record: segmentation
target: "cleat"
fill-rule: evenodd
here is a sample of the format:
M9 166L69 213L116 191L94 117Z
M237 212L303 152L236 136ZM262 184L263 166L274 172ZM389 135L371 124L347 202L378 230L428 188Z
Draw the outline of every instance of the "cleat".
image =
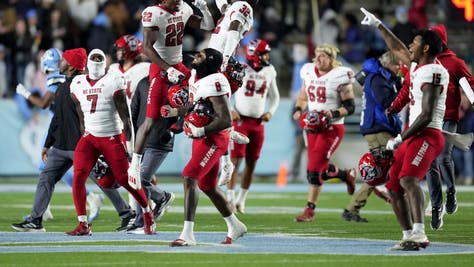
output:
M230 134L230 139L237 143L238 144L248 144L250 141L248 137L247 136L232 129L229 134Z
M411 241L403 241L403 239L400 243L390 248L390 250L395 251L417 251L421 248L418 243Z
M297 222L309 222L313 221L315 212L316 211L308 207L306 207L301 215L298 216L294 218L294 221Z
M162 199L160 203L156 203L156 204L153 210L154 217L155 221L157 221L161 219L161 218L169 208L173 202L175 198L175 194L171 193L165 191L164 193L165 195L163 199Z
M99 216L100 210L104 203L104 198L102 194L98 194L91 192L87 195L87 201L89 205L90 210L89 215L88 221L91 222L93 221Z
M194 246L196 245L196 244L195 240L187 241L183 239L179 238L169 243L169 246L174 247Z
M243 201L241 202L236 202L235 205L235 210L239 212L240 213L245 214L245 202Z
M121 226L117 228L116 229L117 232L121 232L125 231L134 224L135 219L136 217L136 213L133 211L130 216L123 218L122 221Z
M220 243L221 244L225 245L229 245L232 244L232 239L230 237L226 236L225 240Z
M446 197L446 201L445 205L446 213L450 214L454 214L457 210L458 209L457 205L456 194L455 192L447 192Z
M37 233L42 232L46 232L45 228L41 224L37 224L25 220L24 222L16 224L11 224L11 227L15 230L19 232L35 232Z
M74 229L65 233L65 234L73 236L79 236L92 235L91 229L89 224L86 222L79 222L78 226Z
M128 234L138 234L143 235L145 234L144 227L140 227L135 225L133 225L129 228L127 228L125 232Z
M360 215L349 211L345 209L342 215L342 218L347 221L352 221L356 222L367 223L368 221L368 219L360 217Z
M227 237L232 239L234 241L241 237L246 233L247 233L247 228L245 224L239 221L238 221L236 225L230 228L229 228Z
M156 225L154 221L153 212L151 211L147 212L144 212L143 214L144 226L144 233L148 235L152 235L156 233Z
M227 164L223 164L219 178L218 183L219 187L220 186L224 185L230 182L234 169L234 165L230 162Z
M347 193L352 196L355 190L355 182L356 172L354 168L351 169L347 171L347 176L345 181L347 186Z
M430 242L427 237L425 233L419 233L413 232L410 237L409 237L404 241L407 242L413 242L417 244L420 248L425 248L430 245Z
M439 208L433 207L432 210L432 214L431 221L430 225L432 230L436 230L440 229L443 225L443 222L444 210L442 206Z
M43 222L44 221L48 221L54 219L54 217L51 211L50 206L49 204L48 206L42 217Z

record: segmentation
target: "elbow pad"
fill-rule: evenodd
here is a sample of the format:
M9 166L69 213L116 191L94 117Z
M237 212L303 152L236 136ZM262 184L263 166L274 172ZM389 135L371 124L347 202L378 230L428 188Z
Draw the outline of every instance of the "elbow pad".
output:
M354 113L355 109L355 104L354 99L350 99L342 101L342 106L348 111L348 115L350 115Z

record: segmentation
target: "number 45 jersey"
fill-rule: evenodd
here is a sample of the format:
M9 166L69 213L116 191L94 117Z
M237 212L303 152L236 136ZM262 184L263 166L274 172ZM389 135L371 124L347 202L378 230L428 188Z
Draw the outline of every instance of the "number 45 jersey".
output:
M77 75L72 81L70 86L72 97L76 99L80 104L84 117L85 130L95 136L100 137L113 136L122 132L122 124L115 106L113 97L119 92L126 89L126 83L124 77L117 72L109 72L99 80L95 81L90 80L87 75Z
M307 63L301 69L300 74L305 86L304 89L308 99L308 110L315 110L319 111L336 109L341 106L341 101L339 95L341 86L348 84L352 84L355 80L354 77L354 73L350 68L341 66L334 68L322 76L317 69L314 63ZM333 124L344 124L344 117L343 117L331 122Z
M266 102L267 96L270 96L272 100L279 96L278 88L276 82L276 78L277 74L275 68L271 65L263 67L259 72L247 65L245 68L245 74L242 86L234 93L234 109L241 115L253 118L259 118L265 113ZM269 106L269 112L273 114L277 107L277 103Z

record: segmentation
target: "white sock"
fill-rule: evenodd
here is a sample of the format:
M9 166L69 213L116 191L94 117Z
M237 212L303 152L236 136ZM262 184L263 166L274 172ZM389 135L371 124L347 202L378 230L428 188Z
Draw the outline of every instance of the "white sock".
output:
M193 240L194 240L194 234L193 230L194 226L194 222L192 221L184 221L184 224L182 232L180 236L180 240L181 239L189 241L190 239Z
M408 239L410 236L412 232L412 230L406 230L402 231L403 236L402 239Z
M222 155L221 157L221 161L222 165L227 164L225 165L230 164L233 162L231 162L230 153L226 154L228 155Z
M227 196L227 199L225 199L229 202L234 203L235 201L235 191L230 189L229 188L226 192Z
M246 189L240 188L238 196L236 202L240 203L245 202L248 192L248 189Z
M235 225L238 220L239 219L235 216L236 215L232 213L230 216L226 217L224 217L224 219L228 227L229 228L230 228L234 225Z
M413 226L413 232L424 233L425 233L425 227L423 223L414 223Z
M143 214L144 213L146 213L151 211L150 207L148 206L144 207L145 208L142 207Z
M87 216L85 215L80 215L79 217L78 215L78 220L79 222L83 222L87 223L88 221L87 220Z

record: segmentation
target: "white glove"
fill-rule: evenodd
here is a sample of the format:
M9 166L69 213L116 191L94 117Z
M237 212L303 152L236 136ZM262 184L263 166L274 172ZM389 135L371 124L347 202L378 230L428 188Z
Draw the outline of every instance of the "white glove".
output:
M183 128L184 133L188 136L192 138L200 138L204 136L205 136L205 131L204 127L197 127L191 123L187 122L185 122Z
M224 73L226 71L228 63L230 56L225 56L223 59L223 61L221 67L221 72Z
M169 67L166 71L167 73L167 77L168 79L171 83L176 84L180 81L180 77L185 77L185 75L181 72L173 67Z
M194 3L194 7L195 5L198 9L202 10L201 9L207 8L207 2L204 0L195 0Z
M389 139L386 145L386 149L389 150L394 150L403 142L402 138L400 134L399 134L394 138Z
M250 142L249 138L245 135L241 133L234 130L235 129L230 129L230 139L237 143L238 144L248 144Z
M128 184L133 188L137 190L139 190L141 187L140 165L140 159L138 155L134 153L132 157L132 161L129 167L128 172Z
M16 93L22 96L26 99L28 99L28 97L32 94L22 85L24 84L19 83L16 87Z
M365 17L364 18L361 22L362 25L366 25L376 27L378 27L381 23L382 22L371 13L364 8L362 7L359 9L364 13Z

